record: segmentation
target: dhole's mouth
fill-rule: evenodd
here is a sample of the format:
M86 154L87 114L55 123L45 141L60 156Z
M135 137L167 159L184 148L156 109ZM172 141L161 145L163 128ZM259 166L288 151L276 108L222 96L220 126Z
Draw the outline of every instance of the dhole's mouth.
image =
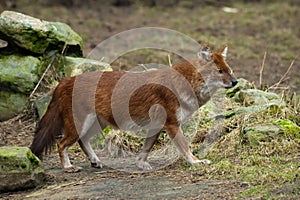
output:
M234 80L232 81L230 86L226 86L225 88L228 89L234 87L236 84L237 86L238 81L236 80Z

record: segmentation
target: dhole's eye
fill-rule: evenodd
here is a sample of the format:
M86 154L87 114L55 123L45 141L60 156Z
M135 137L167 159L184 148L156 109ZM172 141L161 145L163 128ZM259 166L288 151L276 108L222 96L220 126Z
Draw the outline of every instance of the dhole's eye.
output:
M223 72L222 70L218 70L218 71L221 75Z

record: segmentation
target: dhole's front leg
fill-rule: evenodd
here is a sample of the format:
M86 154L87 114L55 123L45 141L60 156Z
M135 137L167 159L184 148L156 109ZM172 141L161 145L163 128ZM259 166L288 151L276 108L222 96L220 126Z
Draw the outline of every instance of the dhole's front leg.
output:
M175 146L184 158L190 165L203 164L210 164L210 160L204 159L205 160L200 160L192 154L187 141L184 135L180 126L181 125L166 125L165 127L167 132L172 140Z

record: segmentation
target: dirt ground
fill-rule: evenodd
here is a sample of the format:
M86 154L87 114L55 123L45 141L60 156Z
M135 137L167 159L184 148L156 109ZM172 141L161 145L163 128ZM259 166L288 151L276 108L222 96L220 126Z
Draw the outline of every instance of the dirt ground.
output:
M263 84L272 85L280 80L294 58L300 53L299 30L300 16L299 3L286 3L282 5L253 3L241 4L227 3L203 4L196 0L194 5L185 0L175 5L146 6L139 3L134 3L129 6L118 6L112 5L112 1L97 1L89 0L84 3L75 0L68 3L60 3L64 1L32 1L28 0L14 1L0 1L0 12L5 9L14 10L39 18L50 21L60 21L68 24L84 38L84 56L88 55L91 50L100 42L119 32L134 28L150 26L170 28L184 33L202 42L209 42L213 47L217 47L224 43L228 43L230 47L229 54L229 63L234 67L236 77L243 77L259 85L259 76L264 54L267 49L267 54L263 76ZM180 160L165 168L154 172L144 173L129 173L117 171L106 167L102 169L94 169L90 167L82 152L74 151L71 156L72 162L78 163L83 169L80 173L72 174L64 173L61 169L57 153L46 156L44 162L47 175L45 184L32 190L0 194L0 198L5 199L213 199L233 199L248 187L247 183L236 181L204 179L201 174L187 168L182 169L183 162ZM32 110L19 118L0 123L0 145L10 145L29 146L32 140L35 125L37 121ZM300 63L299 58L294 61L293 67L282 82L285 90L300 93ZM114 63L114 70L129 69L131 65L143 63L150 55L133 54L128 57L133 60L122 59ZM237 7L240 12L248 12L253 18L257 17L257 24L250 18L243 19L233 14L225 14L222 10L223 6L230 6ZM274 36L270 37L264 33L270 28L274 29ZM272 18L268 18L268 13L264 13L265 8L269 11L273 10ZM235 26L236 20L243 21L243 25ZM295 40L289 41L289 37L295 36ZM265 20L263 24L260 24L261 17ZM280 7L283 11L276 11ZM244 39L242 35L248 35ZM6 2L16 2L11 4Z
M102 158L108 165L104 165L102 169L91 168L89 162L83 153L79 148L77 144L69 153L71 162L83 169L77 173L65 173L61 167L56 149L49 155L44 156L44 164L46 175L44 184L29 190L4 193L0 193L0 199L84 199L212 199L231 199L237 196L249 187L249 183L244 183L236 180L210 179L203 177L203 172L198 172L188 167L183 159L178 159L171 164L163 168L149 172L141 172L135 166L130 166L126 163L134 163L134 160L125 159L126 165L133 168L135 172L124 172L124 166L114 158ZM29 146L33 138L34 122L33 120L28 119L29 113L23 117L10 120L0 124L1 138L1 145L6 145ZM117 166L111 167L115 164L120 166L121 170L116 170ZM150 163L156 166L152 158Z
M237 181L217 180L210 180L201 178L201 174L196 174L178 169L178 163L158 171L146 173L130 173L117 171L106 167L99 169L92 168L86 163L79 164L83 169L81 172L74 174L63 173L59 166L48 164L57 160L56 156L46 160L47 165L46 169L47 173L46 182L43 186L31 190L9 193L0 194L0 199L89 199L212 199L231 199L247 188L248 184L242 183Z

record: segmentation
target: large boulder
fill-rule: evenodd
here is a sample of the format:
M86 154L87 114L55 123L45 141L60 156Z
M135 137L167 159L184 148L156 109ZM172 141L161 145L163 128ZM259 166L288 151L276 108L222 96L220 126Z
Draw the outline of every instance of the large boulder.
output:
M0 121L4 121L13 117L22 111L25 107L26 106L28 97L26 95L18 93L3 91L0 90Z
M82 38L67 25L59 22L50 22L42 20L13 11L3 11L0 15L0 46L1 50L0 55L0 121L9 119L23 110L27 102L26 98L34 89L46 67L49 61L46 55L51 57L55 56L55 52L61 52L64 50L64 55L82 56ZM71 68L67 68L66 71L70 72L70 75L77 70L77 67L81 62L75 64L80 58L72 60L72 58L66 58L66 63L73 63ZM81 67L83 72L88 67ZM64 71L64 67L58 70ZM91 64L95 67L96 64Z
M272 124L266 124L268 125L261 124L257 124L259 125L255 125L244 128L246 129L242 132L244 133L243 139L243 143L244 142L252 146L254 145L258 145L262 142L268 142L278 134L279 134L280 129L279 127Z
M41 161L33 154L29 148L25 147L13 147L5 146L0 148L0 191L3 192L17 190L21 190L34 187L42 183L45 175L43 167Z
M19 92L25 94L29 94L34 88L39 79L38 73L40 72L43 65L41 61L37 58L32 56L12 55L0 56L0 83L1 87L0 90Z
M254 89L245 89L247 90L242 90L236 93L234 97L235 100L240 103L244 104L245 106L260 105L264 105L269 103L276 102L280 103L281 101L281 100L280 96L272 92L268 92L260 90Z
M6 120L12 117L22 111L26 105L28 96L35 86L39 79L39 75L43 69L43 65L41 61L37 58L32 56L14 55L4 55L0 57L0 121Z
M16 44L21 47L34 53L43 54L47 49L51 49L54 47L61 50L67 47L68 52L78 56L82 56L82 44L83 46L82 38L67 25L63 23L55 22L50 22L42 20L16 12L12 11L3 11L0 16L0 31L9 38Z

